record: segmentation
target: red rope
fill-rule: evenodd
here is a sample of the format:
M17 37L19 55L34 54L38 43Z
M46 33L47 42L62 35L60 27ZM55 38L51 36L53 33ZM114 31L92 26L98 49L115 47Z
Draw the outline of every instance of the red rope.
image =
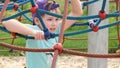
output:
M62 23L59 37L58 42L58 43L62 43L63 38L64 34L64 30L65 24L67 18L68 8L68 0L65 0L64 4L65 2L64 7L63 19ZM53 61L52 64L52 68L55 68L56 64L56 60L58 55L59 55L59 51L58 53L59 50L55 50L54 53Z
M58 56L59 52L58 51L60 50L55 49L57 50L51 49L39 49L27 48L23 48L14 46L7 44L0 43L0 45L6 47L11 48L17 50L25 51L38 52L53 52L54 51L55 52L52 65L52 68L55 68L57 56ZM120 56L120 54L108 54L110 55L104 54L90 54L82 52L73 51L71 50L63 49L63 53L65 53L75 55L88 57L101 58L113 58L114 57L119 58ZM64 29L63 29L65 24L68 10L67 7L68 9L68 0L65 0L65 4L64 9L65 11L64 12L63 19L61 27L60 35L59 38L58 43L62 43L62 41L64 33ZM6 0L5 3L4 8L3 8L1 13L0 14L0 22L2 19L2 15L3 17L4 11L5 11L8 4L9 0ZM120 3L120 0L119 1Z
M42 49L30 48L26 48L15 45L8 44L0 42L0 46L7 47L5 48L10 48L16 50L22 51L35 52L53 52L55 50L53 49Z
M1 22L4 12L5 12L9 2L9 0L6 0L3 7L1 12L0 15L0 22Z
M66 54L70 54L74 55L87 57L96 58L120 58L120 53L108 54L93 54L84 52L69 50L71 49L64 49L63 48L62 53ZM7 47L5 48L10 48L16 50L22 51L35 52L52 52L55 50L53 49L40 49L36 48L38 49L32 48L26 48L22 47L14 46L10 44L2 43L0 41L0 46ZM56 55L56 54L55 53L55 55Z
M120 58L120 54L119 53L113 54L92 54L84 52L75 51L66 49L63 49L63 53L66 54L64 53L69 54L70 54L74 55L87 57L96 58L114 58L112 57L116 58Z

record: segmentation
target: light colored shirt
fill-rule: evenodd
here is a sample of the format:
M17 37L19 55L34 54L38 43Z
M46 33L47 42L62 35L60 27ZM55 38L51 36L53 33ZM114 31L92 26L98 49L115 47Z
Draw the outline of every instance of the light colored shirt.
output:
M51 68L51 66L53 58L54 53L52 52L26 52L26 68ZM58 41L58 37L56 37L54 38L48 39L47 41L45 40L41 40L27 39L26 46L28 48L53 48L54 44L56 44ZM28 27L38 30L40 30L39 27L31 25L27 25ZM57 30L54 32L58 34L60 31L60 25Z

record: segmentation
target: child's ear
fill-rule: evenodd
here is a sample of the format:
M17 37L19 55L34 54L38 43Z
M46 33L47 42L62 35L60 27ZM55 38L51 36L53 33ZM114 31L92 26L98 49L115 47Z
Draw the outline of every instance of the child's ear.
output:
M35 26L36 24L42 31L43 29L39 20L36 16L34 19Z
M35 25L39 25L40 23L38 18L36 17L35 16L34 21Z

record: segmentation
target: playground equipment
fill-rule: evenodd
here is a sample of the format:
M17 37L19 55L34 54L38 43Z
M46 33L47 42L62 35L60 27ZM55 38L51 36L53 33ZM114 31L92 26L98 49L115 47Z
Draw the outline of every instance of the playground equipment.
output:
M92 31L96 32L101 29L107 28L113 26L114 26L120 23L120 21L117 21L113 23L105 25L99 26L100 22L105 19L112 17L118 17L119 15L120 10L119 12L119 10L114 12L110 14L106 14L106 12L104 10L106 2L106 0L103 0L102 6L101 10L100 10L98 15L86 16L78 17L68 16L66 15L68 6L68 0L65 0L65 4L64 11L65 9L63 16L61 15L56 14L52 13L49 12L41 9L37 9L33 0L20 0L19 2L19 0L14 3L12 3L8 4L9 0L6 0L5 3L0 6L1 11L0 18L1 20L0 21L2 21L15 18L21 15L22 15L28 20L31 22L33 22L31 18L30 18L26 15L25 14L30 12L34 14L35 13L37 13L38 16L42 25L44 30L43 30L45 34L45 38L47 38L47 39L55 37L60 35L58 43L62 43L63 36L68 36L80 34L87 33ZM66 19L75 20L85 20L92 19L92 20L82 24L89 26L90 28L88 29L84 29L86 30L78 31L69 33L65 33L65 35L62 29L61 30L60 34L58 34L50 33L44 24L44 23L40 17L40 16L39 12L54 16L59 18L63 18L62 27L63 29L64 27L64 23ZM63 49L62 47L63 46L59 44L55 45L54 49L35 49L19 47L4 43L1 43L0 41L0 45L5 47L14 49L15 50L25 51L38 52L53 52L53 51L55 52L53 61L52 68L55 68L56 63L56 59L57 57L60 53L64 53L76 55L88 57L99 58L118 58L120 57L119 53L113 54L92 54L80 52L75 51L67 49ZM15 11L16 10L20 12L16 14L8 17L6 18L2 18L6 8L6 10L9 10L13 9L13 7ZM32 5L31 9L22 11L22 10L19 9L19 6L24 5L22 4L28 3L29 1ZM100 0L91 0L93 1L89 1L83 2L83 8L89 4L91 4ZM30 37L19 34L14 34L23 38L28 38L35 39L32 37ZM4 28L5 27L0 26L0 30L5 31L3 32L12 33L8 31ZM120 0L116 0L116 2L120 2ZM3 7L4 9L2 9ZM81 25L80 23L79 25Z

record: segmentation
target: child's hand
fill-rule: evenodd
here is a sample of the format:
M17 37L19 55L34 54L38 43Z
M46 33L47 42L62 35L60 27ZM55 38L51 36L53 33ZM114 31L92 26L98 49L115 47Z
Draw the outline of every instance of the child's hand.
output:
M35 41L36 40L44 40L44 32L42 31L36 30L34 34Z

